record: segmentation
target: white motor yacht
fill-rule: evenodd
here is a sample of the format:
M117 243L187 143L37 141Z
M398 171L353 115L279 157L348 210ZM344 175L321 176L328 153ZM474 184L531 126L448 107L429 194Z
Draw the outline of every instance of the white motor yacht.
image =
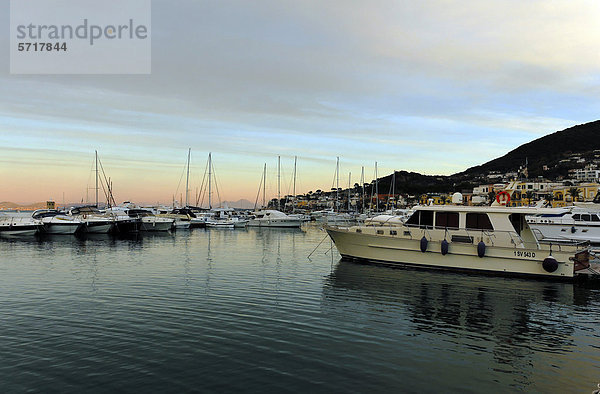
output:
M82 206L69 209L69 215L82 221L83 223L81 230L86 233L93 233L97 234L102 233L108 233L112 230L115 221L110 215L103 214L94 206Z
M32 218L40 220L44 226L44 232L48 234L65 234L63 235L73 234L79 230L83 225L82 221L74 217L67 215L60 211L55 209L40 209L32 212Z
M174 225L175 219L167 217L162 217L154 215L150 210L140 209L129 209L127 212L128 216L132 218L137 218L141 219L141 223L140 228L141 231L168 231L172 229Z
M242 218L234 209L228 208L215 208L212 212L212 217L208 219L206 223L207 227L242 228L247 226L249 220Z
M114 207L106 208L106 212L114 221L114 229L119 233L124 234L133 233L137 233L141 230L142 224L142 219L135 214L132 218L128 213L131 208L127 206L118 206Z
M191 219L197 216L190 210L185 208L175 208L169 213L162 213L156 216L167 218L174 220L173 227L174 229L185 230L190 229L192 224Z
M600 211L592 211L588 209L574 206L575 207L556 208L555 212L541 213L527 217L526 220L529 225L541 240L553 242L588 241L595 244L600 244Z
M16 216L12 211L10 215L4 213L0 214L0 236L14 237L23 236L31 236L43 231L43 223L39 220L29 217Z
M404 223L393 223L370 226L355 226L345 227L325 226L326 230L343 257L360 261L371 261L428 268L476 271L498 274L526 275L560 279L572 279L577 276L593 276L596 271L590 268L590 249L582 244L555 244L539 242L526 219L526 215L552 213L554 209L534 208L480 207L448 205L435 206L418 206L411 217Z
M299 218L295 217L291 217L280 211L276 210L260 210L251 214L250 219L247 225L250 227L276 227L297 228L301 227L302 222Z

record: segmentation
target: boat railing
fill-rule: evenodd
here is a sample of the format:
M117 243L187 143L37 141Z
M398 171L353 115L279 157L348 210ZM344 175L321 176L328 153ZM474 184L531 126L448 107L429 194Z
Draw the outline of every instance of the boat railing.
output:
M559 251L562 250L562 246L575 246L579 248L585 248L589 247L590 243L589 241L584 241L574 240L567 237L548 238L544 237L540 230L532 228L531 230L535 237L541 244L548 245L552 247L557 247Z

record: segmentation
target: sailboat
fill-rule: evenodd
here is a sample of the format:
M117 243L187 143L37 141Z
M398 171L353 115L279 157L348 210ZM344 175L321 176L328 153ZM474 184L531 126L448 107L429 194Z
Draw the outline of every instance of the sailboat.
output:
M77 219L83 222L80 231L84 233L105 234L110 232L115 225L115 218L99 211L99 188L100 182L98 153L96 149L95 154L95 205L90 205L71 208L68 213L69 216Z
M302 221L297 217L290 216L278 210L272 209L265 209L266 205L266 164L265 164L261 181L261 185L259 185L259 194L260 192L260 186L262 186L263 196L263 206L260 210L256 210L256 203L255 206L255 211L251 213L250 219L248 223L248 227L269 227L292 228L301 228ZM278 160L278 181L280 180L280 157ZM278 196L280 197L280 189L278 188ZM278 207L280 203L280 199L278 197ZM279 186L280 186L280 182L278 182Z
M189 148L188 151L186 169L186 184L185 203L184 207L176 208L175 203L171 212L166 214L157 214L156 217L163 217L175 220L173 221L173 229L178 230L187 230L191 228L191 219L196 216L191 210L188 205L189 191L189 168L190 164L191 148Z
M313 216L316 221L323 223L333 225L331 224L347 223L353 220L353 217L348 213L344 213L339 211L340 204L339 199L339 157L336 157L336 168L334 177L335 185L335 191L336 189L334 204L333 208L325 210L313 212ZM348 196L349 201L351 196Z
M228 207L218 208L212 208L212 179L214 176L214 170L212 162L212 156L209 152L208 165L208 205L209 211L203 218L205 221L207 227L214 228L242 228L246 227L248 220L242 218L232 209ZM215 182L216 184L216 177Z

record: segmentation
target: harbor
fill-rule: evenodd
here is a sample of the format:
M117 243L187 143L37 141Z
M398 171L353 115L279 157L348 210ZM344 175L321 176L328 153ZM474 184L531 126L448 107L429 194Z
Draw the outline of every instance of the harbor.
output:
M50 385L57 391L95 390L99 387L117 387L122 391L192 391L199 387L211 391L367 391L403 386L410 392L430 391L433 386L453 391L469 391L474 383L481 390L522 391L592 391L596 386L599 360L596 317L600 311L600 289L567 283L393 268L342 261L328 240L308 258L325 233L315 224L299 229L250 228L232 231L199 230L168 233L149 233L139 237L120 238L96 233L84 237L54 235L39 239L0 239L0 303L6 312L0 323L4 361L0 369L5 391L43 390Z
M600 137L598 52L600 3L591 1L374 1L217 2L142 0L99 2L76 0L9 0L0 9L7 28L0 84L0 394L25 393L433 393L600 393Z

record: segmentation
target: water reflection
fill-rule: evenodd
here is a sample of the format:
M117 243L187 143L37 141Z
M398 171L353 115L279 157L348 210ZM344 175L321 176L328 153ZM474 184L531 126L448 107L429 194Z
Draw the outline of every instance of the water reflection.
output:
M578 345L575 341L577 332L586 326L593 326L594 316L599 310L600 294L596 286L589 287L563 283L479 276L430 271L419 271L358 264L341 260L325 281L323 304L327 311L344 311L349 315L364 314L374 319L397 322L410 335L428 335L459 346L464 355L473 355L479 352L491 354L493 358L492 369L498 373L509 374L515 378L517 387L523 388L530 385L533 366L541 353L560 355L561 359L572 358L571 354ZM583 362L569 361L569 368L589 371L593 366ZM580 310L589 310L581 315Z

